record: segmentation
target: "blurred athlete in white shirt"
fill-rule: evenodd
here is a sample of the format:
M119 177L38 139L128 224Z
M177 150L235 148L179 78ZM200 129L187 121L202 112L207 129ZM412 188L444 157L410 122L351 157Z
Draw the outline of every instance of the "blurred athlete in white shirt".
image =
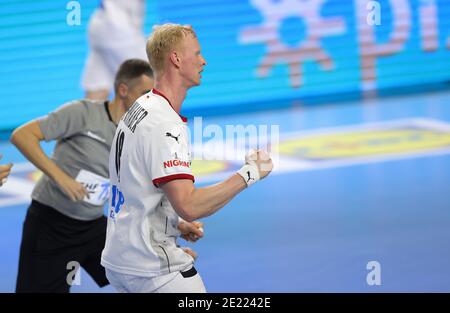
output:
M82 81L82 86L86 93L86 98L94 100L106 100L109 94L113 89L113 82L114 76L121 63L127 59L135 58L147 60L145 49L145 36L143 30L145 11L145 0L102 0L98 8L93 14L89 22L88 33L90 49L85 65Z
M179 234L176 226L180 217L189 222L213 214L249 185L268 175L273 166L268 154L257 150L246 157L246 163L236 174L217 184L203 188L195 188L191 167L191 153L185 117L178 115L188 89L200 84L201 74L206 63L201 53L196 35L192 28L174 24L165 24L155 28L147 43L147 51L154 74L155 84L152 91L138 99L118 125L111 150L109 167L112 190L105 248L102 255L102 264L106 269L108 279L117 290L124 292L206 292L202 279L193 266L194 259L178 247L176 239Z

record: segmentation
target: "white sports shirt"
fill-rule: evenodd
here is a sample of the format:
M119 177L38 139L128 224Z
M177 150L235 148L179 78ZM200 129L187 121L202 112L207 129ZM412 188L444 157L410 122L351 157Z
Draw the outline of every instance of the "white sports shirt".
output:
M88 91L103 90L112 90L115 75L121 63L128 59L137 58L144 60L148 60L145 49L146 43L143 26L145 15L145 0L102 0L98 9L94 12L89 21L88 34L90 49L84 68L82 78L82 85L83 89Z
M133 28L139 32L142 32L145 14L145 0L101 0L99 9L95 12L93 18L96 23L104 23L113 28L122 29Z
M137 100L121 120L117 128L110 154L109 165L111 188L106 242L102 255L101 264L110 270L129 275L152 277L185 270L191 267L194 262L193 258L178 247L176 240L180 233L177 228L179 217L162 190L158 186L162 183L177 179L194 179L191 170L191 158L186 119L175 112L168 100L158 90L154 89Z

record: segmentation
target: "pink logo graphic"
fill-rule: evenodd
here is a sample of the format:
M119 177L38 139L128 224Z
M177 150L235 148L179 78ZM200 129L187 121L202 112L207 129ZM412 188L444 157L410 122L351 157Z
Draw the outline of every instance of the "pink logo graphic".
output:
M244 28L240 34L240 42L244 44L263 43L267 44L267 53L261 61L257 71L257 77L267 77L272 67L276 64L288 64L289 68L291 87L298 88L303 85L302 74L302 63L307 60L314 60L320 64L324 70L330 70L334 69L334 63L328 54L322 49L320 41L322 37L343 34L346 30L343 18L333 18L321 19L320 12L323 4L326 0L281 0L276 2L269 0L250 0L251 4L260 11L264 19L264 23L259 26L251 26ZM306 28L306 39L293 47L287 45L281 41L279 32L283 20L292 17L299 17L305 22Z

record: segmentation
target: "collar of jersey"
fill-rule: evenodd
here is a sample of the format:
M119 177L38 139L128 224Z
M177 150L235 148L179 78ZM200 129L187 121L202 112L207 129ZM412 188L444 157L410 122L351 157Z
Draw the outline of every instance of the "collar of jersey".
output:
M176 112L169 100L166 96L159 91L154 88L152 89L152 93L158 95L162 97L168 102L170 106L180 117L182 121L186 123L188 121L186 117L183 116Z

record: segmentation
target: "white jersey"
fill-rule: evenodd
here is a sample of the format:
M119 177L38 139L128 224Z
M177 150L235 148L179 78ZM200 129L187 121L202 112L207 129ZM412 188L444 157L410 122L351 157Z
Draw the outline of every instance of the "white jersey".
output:
M99 9L94 14L93 18L98 23L103 23L111 27L119 29L128 28L133 28L141 33L143 27L145 14L145 0L101 0Z
M135 58L144 60L148 60L145 49L146 41L143 28L145 13L145 0L104 0L100 2L100 7L95 11L90 19L88 31L90 50L86 60L82 77L82 83L83 89L87 91L106 90L112 90L115 75L121 63L128 59Z
M177 246L176 238L181 234L177 228L179 217L162 190L158 186L163 183L177 179L194 179L191 170L191 155L186 120L173 110L169 102L161 93L154 89L138 99L120 121L113 142L109 160L110 180L111 184L110 203L106 242L102 255L101 265L111 270L123 274L152 277L185 270L191 267L194 259Z

